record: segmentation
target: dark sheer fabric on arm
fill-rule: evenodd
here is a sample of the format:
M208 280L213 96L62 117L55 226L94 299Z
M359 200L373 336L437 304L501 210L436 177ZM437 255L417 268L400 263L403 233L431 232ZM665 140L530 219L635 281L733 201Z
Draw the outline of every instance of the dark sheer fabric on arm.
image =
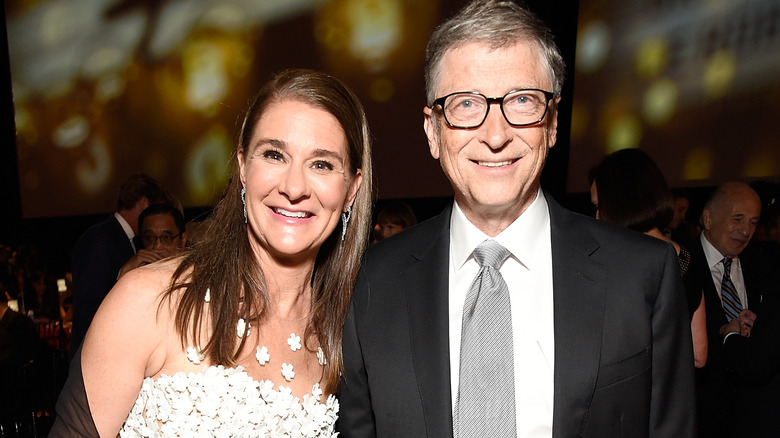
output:
M65 437L99 437L97 430L90 411L81 368L81 348L79 348L71 363L68 378L56 405L56 419L49 435L50 438Z

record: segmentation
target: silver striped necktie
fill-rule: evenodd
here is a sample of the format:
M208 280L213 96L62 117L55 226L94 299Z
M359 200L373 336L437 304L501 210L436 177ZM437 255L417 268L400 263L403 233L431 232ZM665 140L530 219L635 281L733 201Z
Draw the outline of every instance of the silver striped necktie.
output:
M511 252L493 240L486 240L473 251L474 257L481 267L470 287L465 299L462 320L459 385L453 422L454 438L489 437L516 437L516 423L512 327L509 289L498 269Z

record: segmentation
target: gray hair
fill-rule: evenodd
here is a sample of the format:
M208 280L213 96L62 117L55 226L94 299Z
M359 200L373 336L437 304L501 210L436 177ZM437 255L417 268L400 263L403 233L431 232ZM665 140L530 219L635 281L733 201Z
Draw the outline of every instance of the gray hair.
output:
M447 51L475 42L487 44L490 48L495 49L513 45L521 41L532 41L539 49L540 57L548 73L555 97L560 97L565 73L565 64L552 34L545 24L526 8L511 0L474 0L455 15L437 27L430 38L426 50L425 75L427 104L431 104L435 98L435 86L438 82L441 71L441 60Z

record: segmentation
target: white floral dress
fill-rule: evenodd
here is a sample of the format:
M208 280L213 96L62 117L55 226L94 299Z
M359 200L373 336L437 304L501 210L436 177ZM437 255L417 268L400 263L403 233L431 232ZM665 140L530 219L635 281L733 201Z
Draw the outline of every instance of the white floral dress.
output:
M302 401L291 394L291 389L280 385L278 390L273 388L273 383L266 380L258 382L250 377L242 367L228 368L221 366L210 366L198 373L177 373L172 376L162 375L156 380L147 377L144 381L138 397L120 432L120 437L320 437L337 437L333 430L339 407L335 396L329 395L324 403L320 402L322 394L319 384L315 384L311 393L304 396Z

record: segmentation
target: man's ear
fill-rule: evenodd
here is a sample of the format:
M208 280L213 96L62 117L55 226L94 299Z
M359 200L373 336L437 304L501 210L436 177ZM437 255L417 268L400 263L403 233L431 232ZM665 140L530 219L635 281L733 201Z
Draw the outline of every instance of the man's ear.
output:
M558 110L557 112L558 105L561 99L560 97L555 99L554 103L548 112L547 117L550 118L548 126L547 138L548 142L548 149L553 147L557 141Z
M712 213L709 209L705 208L702 212L702 222L704 229L709 231L711 227L712 219Z
M440 156L439 145L439 129L433 117L433 110L428 107L423 107L424 119L424 129L429 146L430 153L433 158L438 160Z

